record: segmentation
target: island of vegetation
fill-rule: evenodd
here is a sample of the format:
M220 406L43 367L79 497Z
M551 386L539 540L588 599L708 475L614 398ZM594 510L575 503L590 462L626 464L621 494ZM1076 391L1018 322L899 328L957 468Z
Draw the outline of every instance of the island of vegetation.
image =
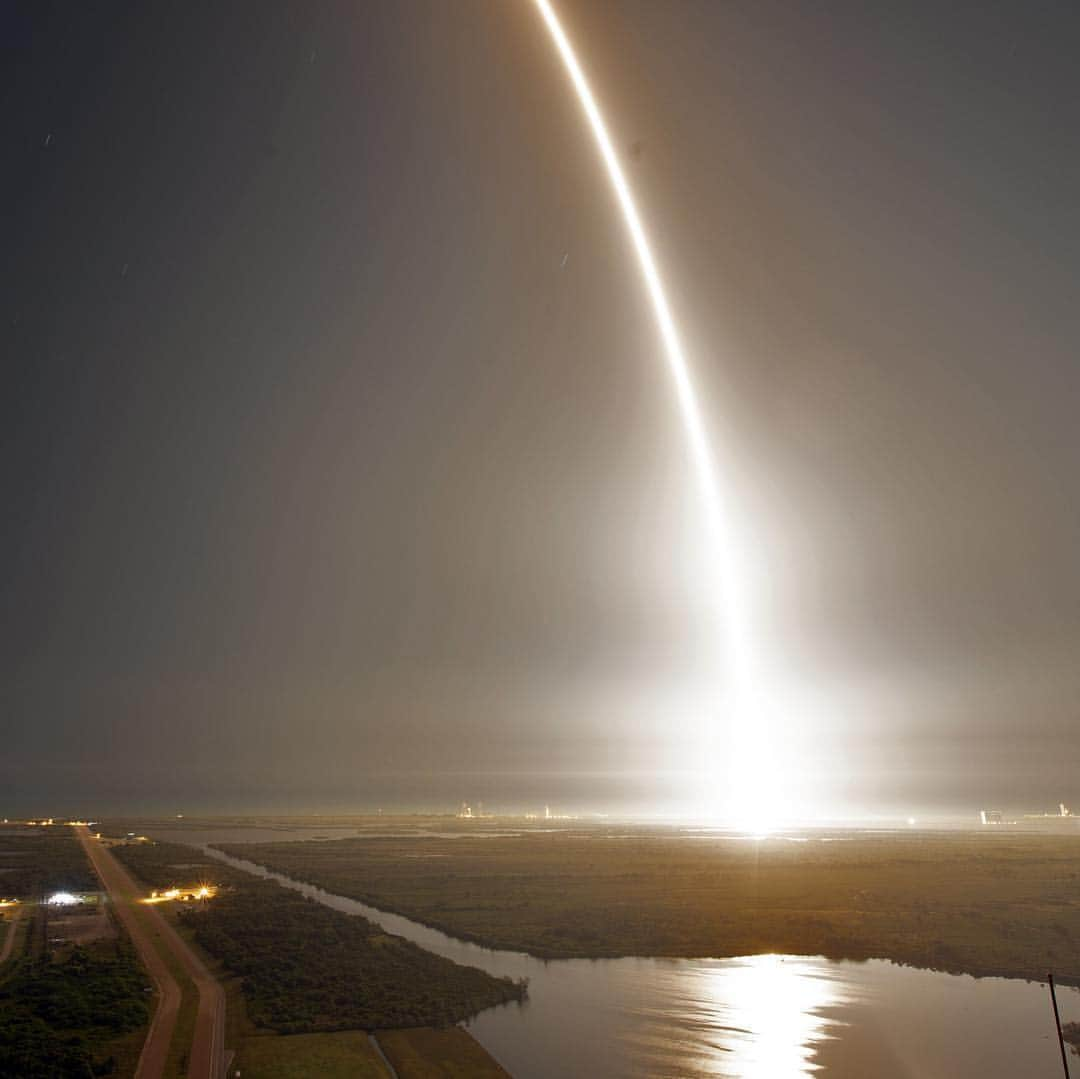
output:
M474 834L433 835L433 822L412 823L413 835L371 835L327 841L221 845L223 850L323 888L411 918L464 939L547 958L640 956L722 957L766 953L817 955L854 960L880 958L947 972L1042 979L1049 968L1065 983L1080 984L1075 952L1080 938L1080 837L989 832L837 833L754 839L656 829L574 826L555 832L511 825L506 820L481 823Z
M216 887L213 900L188 905L178 916L200 946L240 978L249 1019L257 1026L288 1034L358 1029L369 1030L454 1024L490 1006L524 998L525 986L434 955L401 938L386 934L367 919L334 911L272 881L259 879L217 863L199 864L192 848L166 843L120 846L114 851L150 888L167 889L192 875Z

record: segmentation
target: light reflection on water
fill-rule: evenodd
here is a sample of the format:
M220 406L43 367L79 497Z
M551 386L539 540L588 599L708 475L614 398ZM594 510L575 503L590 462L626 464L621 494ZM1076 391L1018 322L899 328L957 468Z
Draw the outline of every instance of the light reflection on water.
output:
M727 959L540 960L524 954L485 948L210 850L223 861L280 881L338 910L361 915L435 953L496 975L530 979L527 1002L489 1009L470 1020L469 1030L516 1079L636 1079L640 1077L774 1079L822 1076L831 1079L1013 1079L1019 1076L1055 1074L1060 1064L1045 985L998 978L977 979L897 966L885 961L847 962L819 958L769 955ZM1060 990L1063 1020L1080 1020L1080 993ZM187 840L196 844L233 840L233 836L203 834Z
M815 1057L821 1045L841 1031L845 1024L837 1013L851 999L847 967L819 959L771 955L722 960L618 959L535 962L530 979L530 997L525 1007L503 1007L484 1012L471 1021L468 1028L519 1079L575 1075L603 1077L745 1077L749 1079L812 1076L820 1071Z
M672 967L663 978L654 978L654 988L662 991L665 1005L645 1007L632 1016L627 1040L644 1070L651 1074L677 1076L739 1076L748 1079L774 1079L778 1076L809 1076L819 1070L814 1061L816 1047L840 1022L826 1013L846 1001L845 984L819 960L763 955L728 961L721 966L688 964Z

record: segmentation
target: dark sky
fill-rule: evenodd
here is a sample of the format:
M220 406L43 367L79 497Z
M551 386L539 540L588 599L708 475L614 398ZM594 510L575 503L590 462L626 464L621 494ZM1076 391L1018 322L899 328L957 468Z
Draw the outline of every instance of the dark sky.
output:
M33 2L0 7L2 440L2 812L455 806L464 797L506 808L677 810L686 806L702 723L715 722L717 647L701 580L708 567L698 495L651 314L604 173L540 19L527 2L64 4ZM1034 809L1080 798L1080 74L1080 19L1072 3L562 2L559 7L610 123L660 262L753 560L745 565L757 651L781 710L773 734L810 811L965 812L985 804Z

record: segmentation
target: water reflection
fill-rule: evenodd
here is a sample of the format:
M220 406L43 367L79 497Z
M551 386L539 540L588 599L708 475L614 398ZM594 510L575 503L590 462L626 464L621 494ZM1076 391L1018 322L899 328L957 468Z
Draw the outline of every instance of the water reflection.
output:
M474 1035L516 1079L683 1077L729 1077L771 1079L814 1075L837 1079L1014 1079L1022 1075L1051 1075L1060 1065L1045 986L1013 980L957 976L899 967L877 960L858 963L773 955L725 959L645 959L542 961L524 954L484 948L211 850L210 855L256 874L271 877L338 910L360 914L438 954L501 975L530 979L527 1003L487 1009L467 1024ZM1066 989L1059 997L1065 1020L1080 1019L1080 994Z
M820 1070L814 1060L816 1048L841 1021L826 1013L846 1002L845 986L836 973L818 961L764 954L716 964L683 963L670 969L660 985L663 1006L638 1009L629 1039L634 1056L647 1073L675 1076L738 1076L747 1079L774 1079L778 1076L808 1076Z

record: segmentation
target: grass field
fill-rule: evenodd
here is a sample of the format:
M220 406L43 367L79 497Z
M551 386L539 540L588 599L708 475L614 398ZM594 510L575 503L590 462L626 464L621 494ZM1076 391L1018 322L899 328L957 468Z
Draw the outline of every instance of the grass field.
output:
M457 1027L439 1029L425 1028L382 1032L378 1036L380 1045L401 1079L510 1079L509 1074L465 1031Z
M389 1073L371 1044L367 1034L359 1031L344 1031L332 1033L277 1036L273 1035L248 1037L242 1040L231 1070L240 1072L244 1079L308 1079L317 1075L321 1079L389 1079Z
M445 838L421 834L311 842L221 846L234 854L472 940L546 957L727 956L775 952L857 959L882 958L953 972L1041 978L1051 968L1065 980L1080 984L1080 837L984 832L831 835L828 842L677 836L672 830L574 827L565 831Z

